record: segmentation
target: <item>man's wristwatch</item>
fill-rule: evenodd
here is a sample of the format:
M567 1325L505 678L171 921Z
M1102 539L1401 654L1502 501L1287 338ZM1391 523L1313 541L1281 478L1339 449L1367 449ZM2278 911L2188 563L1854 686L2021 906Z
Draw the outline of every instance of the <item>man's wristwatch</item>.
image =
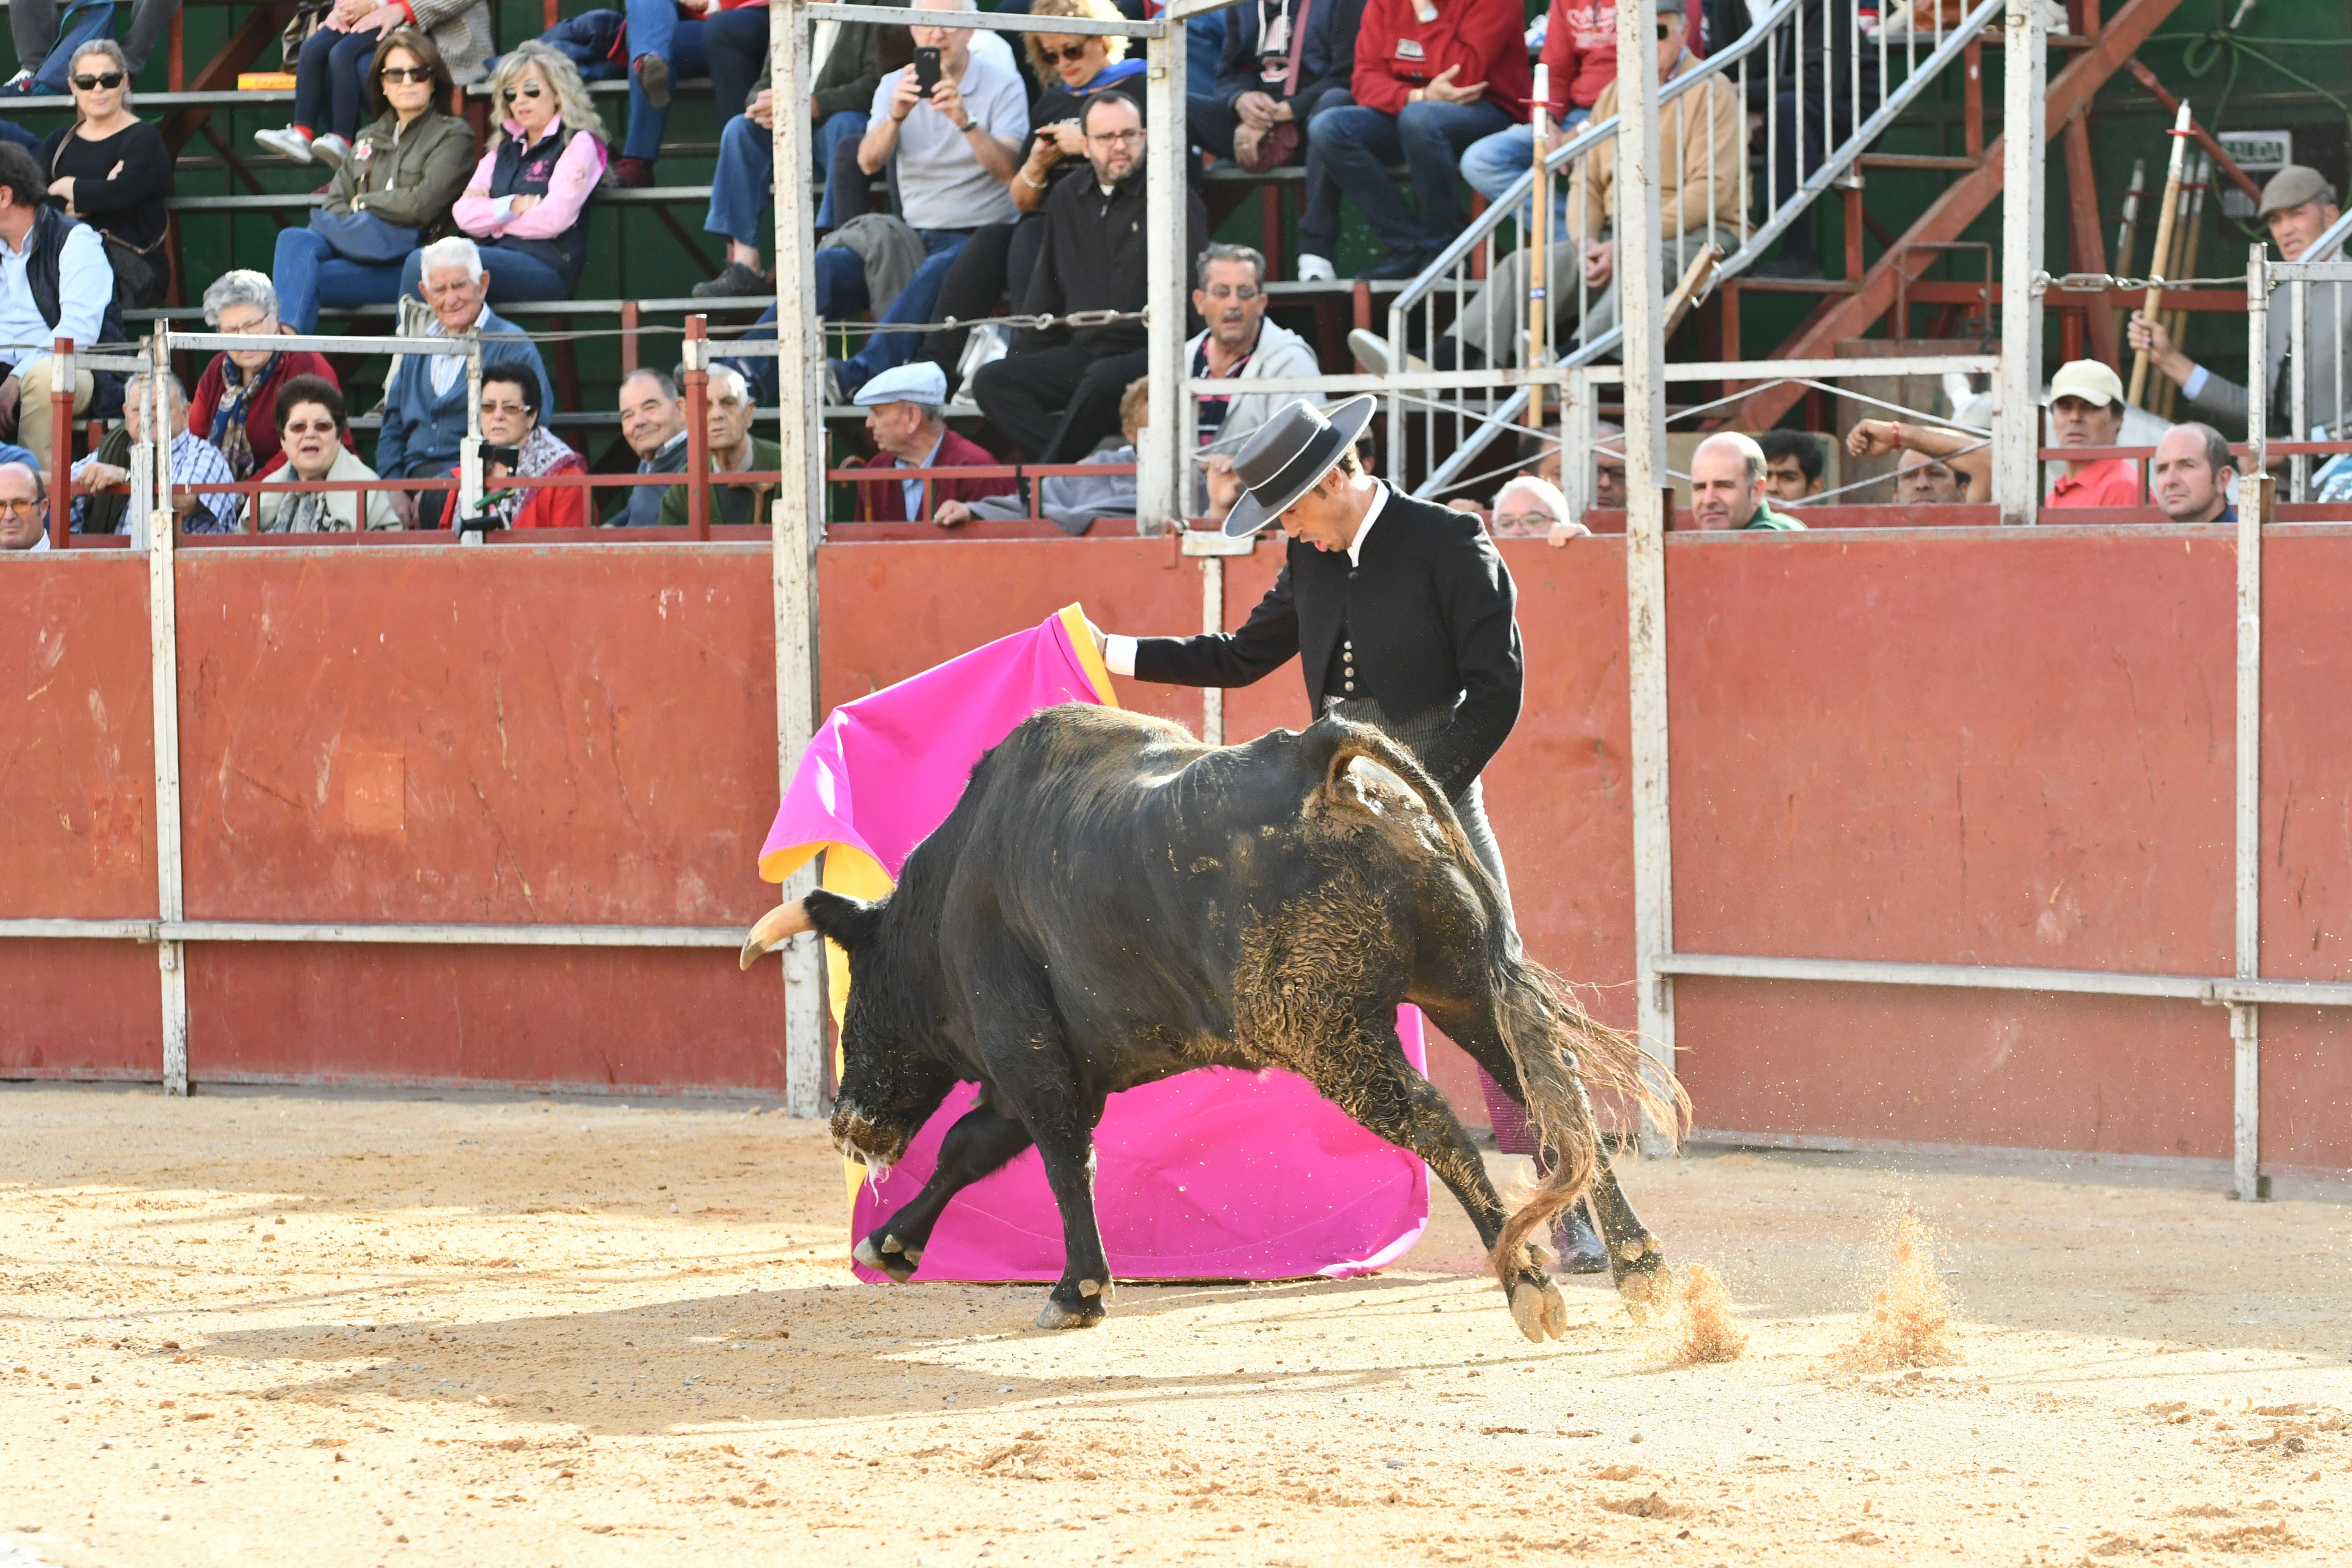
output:
M973 129L976 122L976 118L968 116L967 120L961 125L957 127L960 132L967 134Z

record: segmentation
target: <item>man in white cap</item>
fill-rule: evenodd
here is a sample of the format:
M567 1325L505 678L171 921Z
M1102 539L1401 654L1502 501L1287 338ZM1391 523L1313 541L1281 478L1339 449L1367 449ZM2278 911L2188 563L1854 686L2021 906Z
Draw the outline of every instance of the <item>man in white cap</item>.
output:
M947 427L943 412L948 389L944 372L934 361L916 360L877 374L860 387L853 401L867 410L865 427L878 450L868 469L956 468L1003 466L992 453ZM968 503L983 498L1014 493L1017 485L1011 478L938 478L929 480L929 501L926 505L926 480L919 476L892 484L860 483L857 520L885 521L935 520L949 527L954 524L940 518L940 509L949 501Z
M1506 869L1484 809L1479 774L1512 731L1523 702L1524 668L1512 579L1477 516L1406 496L1364 471L1354 448L1375 410L1376 398L1360 395L1323 413L1301 399L1281 406L1235 454L1233 468L1244 489L1223 525L1227 537L1245 537L1277 521L1288 536L1285 566L1240 630L1169 638L1096 635L1110 670L1146 681L1202 687L1246 687L1298 657L1311 710L1376 725L1412 752L1452 802L1472 850L1509 904ZM1557 1234L1565 1270L1605 1269L1606 1257L1577 1206Z
M2312 245L2341 216L2336 193L2326 177L2308 166L2289 164L2266 182L2258 209L2282 258L2288 263L2305 259ZM2207 416L2242 429L2251 409L2248 388L2214 374L2185 355L2160 321L2136 311L2128 327L2130 348L2149 353L2151 365L2179 384L2190 406ZM2339 320L2334 289L2312 288L2306 295L2306 331L2310 369L2305 386L2307 414L2314 423L2336 427L2344 419L2346 399L2337 384L2337 361L2352 354L2352 318ZM2270 409L2275 427L2284 431L2292 411L2291 391L2282 382L2294 322L2282 296L2268 312L2266 369L2272 392ZM2344 353L2333 349L2340 340Z
M2081 360L2065 363L2052 379L2047 405L2053 447L2096 448L2116 446L2124 420L2124 388L2116 371L2101 361ZM2137 463L2118 458L2067 458L2064 472L2054 483L2044 503L2048 508L2135 507L2142 504Z

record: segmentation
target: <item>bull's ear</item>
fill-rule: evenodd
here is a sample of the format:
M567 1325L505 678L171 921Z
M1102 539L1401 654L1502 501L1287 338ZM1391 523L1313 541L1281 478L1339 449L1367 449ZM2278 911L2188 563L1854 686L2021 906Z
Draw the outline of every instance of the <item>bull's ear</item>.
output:
M847 952L855 952L879 931L887 900L870 902L821 889L809 893L803 902L814 925L820 933Z

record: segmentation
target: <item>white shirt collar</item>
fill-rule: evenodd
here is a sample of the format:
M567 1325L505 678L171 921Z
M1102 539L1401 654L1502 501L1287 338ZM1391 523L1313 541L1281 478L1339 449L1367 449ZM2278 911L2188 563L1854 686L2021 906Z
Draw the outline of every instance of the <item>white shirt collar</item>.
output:
M1389 487L1383 481L1374 480L1375 496L1348 551L1351 567L1359 566L1362 548L1390 494Z

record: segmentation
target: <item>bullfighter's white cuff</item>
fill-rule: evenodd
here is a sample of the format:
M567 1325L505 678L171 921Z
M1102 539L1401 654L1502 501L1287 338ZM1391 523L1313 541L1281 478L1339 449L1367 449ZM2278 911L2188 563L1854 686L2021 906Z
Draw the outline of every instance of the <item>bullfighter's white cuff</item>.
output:
M1105 663L1111 674L1133 677L1138 641L1135 637L1117 635L1107 635L1104 656Z

